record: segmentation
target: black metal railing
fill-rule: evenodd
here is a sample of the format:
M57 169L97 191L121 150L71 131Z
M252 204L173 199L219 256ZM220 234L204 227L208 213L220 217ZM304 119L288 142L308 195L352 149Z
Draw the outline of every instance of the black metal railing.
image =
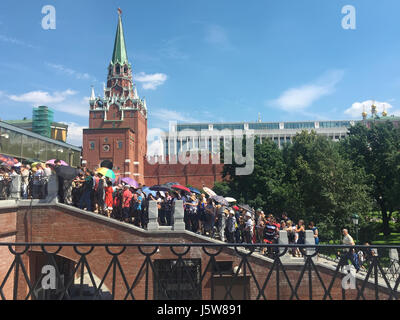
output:
M292 245L261 245L196 243L178 244L163 243L131 244L57 243L0 243L0 299L6 300L77 299L105 299L186 300L190 299L225 300L273 300L300 300L304 299L339 300L355 299L360 300L399 300L400 269L393 268L393 264L385 265L385 253L390 249L400 251L400 246L372 246ZM330 250L341 252L337 263L320 257L319 253ZM293 258L289 255L289 251L297 247L303 253L303 259ZM357 265L356 253L360 251L364 252L365 260L362 265ZM257 251L262 247L270 252L269 258L264 257ZM354 269L360 269L356 274Z

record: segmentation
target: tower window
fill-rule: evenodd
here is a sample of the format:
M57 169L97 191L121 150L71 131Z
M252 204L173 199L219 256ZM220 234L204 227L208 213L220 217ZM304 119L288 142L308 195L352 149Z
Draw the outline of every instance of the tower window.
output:
M120 74L120 67L118 64L116 67L116 74Z
M118 149L122 149L123 147L123 142L122 141L118 141Z
M95 148L95 142L93 141L92 140L89 144L89 146L90 150L94 150Z

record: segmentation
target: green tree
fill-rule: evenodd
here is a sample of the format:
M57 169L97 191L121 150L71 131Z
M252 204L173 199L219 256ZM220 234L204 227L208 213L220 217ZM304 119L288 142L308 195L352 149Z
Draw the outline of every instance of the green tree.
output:
M310 133L304 131L295 136L292 144L283 149L283 158L286 165L285 186L285 196L287 210L292 217L309 221L313 221L324 227L320 235L330 238L337 236L340 229L351 221L351 215L355 212L360 214L368 212L371 207L371 202L368 195L369 188L365 182L366 176L363 170L354 166L351 160L345 158L340 154L338 144L322 136L318 136L314 131Z
M278 214L283 210L283 206L285 202L283 196L283 186L282 182L285 172L285 165L283 161L282 154L277 145L268 139L265 139L262 144L256 142L259 140L255 137L254 164L254 169L252 174L248 175L236 175L235 170L238 166L237 164L225 165L222 176L228 180L225 187L229 186L230 194L225 194L235 198L240 203L246 203L255 208L261 207L267 212ZM243 150L245 150L245 143L243 143Z
M343 154L354 161L356 166L363 169L368 174L369 182L372 187L370 193L370 197L375 200L375 205L381 212L383 224L383 232L386 237L391 234L389 223L391 219L392 213L400 209L400 131L394 127L392 122L388 121L382 122L370 122L370 127L360 123L355 126L350 128L348 137L343 142L341 148Z

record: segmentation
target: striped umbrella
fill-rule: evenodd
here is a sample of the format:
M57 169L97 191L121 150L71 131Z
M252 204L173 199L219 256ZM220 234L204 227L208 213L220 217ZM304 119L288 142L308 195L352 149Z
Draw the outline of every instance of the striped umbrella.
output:
M116 177L114 172L110 169L103 167L98 169L97 168L96 173L99 173L106 177L109 177L111 179L115 179Z

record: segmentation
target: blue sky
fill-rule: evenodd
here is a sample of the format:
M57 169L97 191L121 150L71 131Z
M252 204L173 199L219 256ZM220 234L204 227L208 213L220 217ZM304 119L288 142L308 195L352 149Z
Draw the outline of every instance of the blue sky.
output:
M129 60L133 65L139 95L146 98L149 112L148 126L150 140L161 129L168 127L168 120L196 122L215 121L256 121L260 112L262 121L278 121L359 119L364 106L375 100L380 108L386 108L389 114L400 114L400 2L395 0L328 0L253 0L244 2L232 0L180 0L112 1L20 0L15 2L5 1L0 2L0 119L20 119L30 117L34 105L44 104L55 110L55 120L70 124L69 142L80 145L81 128L88 125L88 100L91 84L95 87L96 94L101 95L108 65L111 59L117 22L117 8L121 6ZM42 7L50 4L56 8L56 30L45 30L41 27ZM356 30L342 29L342 8L351 4L356 10Z

